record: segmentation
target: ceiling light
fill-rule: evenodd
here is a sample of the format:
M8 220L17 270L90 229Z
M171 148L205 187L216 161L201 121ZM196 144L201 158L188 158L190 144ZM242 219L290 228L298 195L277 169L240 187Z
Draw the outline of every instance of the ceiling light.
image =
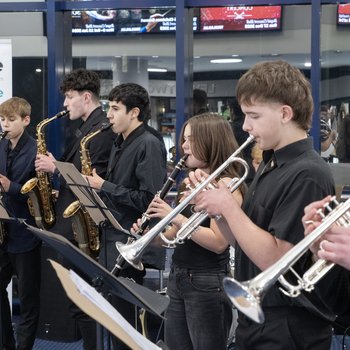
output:
M42 69L40 68L36 68L36 70L34 70L38 73L41 73L42 71Z
M159 68L148 68L148 70L147 68L148 72L167 72L167 69Z
M305 62L304 65L306 67L311 67L312 66L311 62Z
M225 59L216 59L210 60L210 63L215 63L219 64L224 63L238 63L242 62L242 59L238 58L227 58Z

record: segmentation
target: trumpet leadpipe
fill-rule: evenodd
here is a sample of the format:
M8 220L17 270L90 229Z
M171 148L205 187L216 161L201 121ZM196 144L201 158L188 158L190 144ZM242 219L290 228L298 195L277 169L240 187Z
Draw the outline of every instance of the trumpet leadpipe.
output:
M150 244L152 240L160 234L187 205L192 201L195 196L207 187L214 180L231 164L238 159L237 156L244 148L254 140L254 136L249 136L245 142L222 164L209 176L205 179L182 201L166 216L161 220L148 232L139 239L131 244L127 246L121 243L115 243L119 252L129 264L138 269L142 269L142 264L140 259L146 247Z

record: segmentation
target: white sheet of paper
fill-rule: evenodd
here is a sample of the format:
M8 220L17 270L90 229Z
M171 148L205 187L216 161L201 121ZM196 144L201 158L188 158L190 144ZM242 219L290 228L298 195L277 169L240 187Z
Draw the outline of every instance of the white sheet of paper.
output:
M76 286L79 292L83 295L93 303L112 319L131 336L136 343L143 349L152 350L157 350L162 349L150 341L146 338L127 322L121 314L100 294L71 269L70 272L70 276L73 282Z

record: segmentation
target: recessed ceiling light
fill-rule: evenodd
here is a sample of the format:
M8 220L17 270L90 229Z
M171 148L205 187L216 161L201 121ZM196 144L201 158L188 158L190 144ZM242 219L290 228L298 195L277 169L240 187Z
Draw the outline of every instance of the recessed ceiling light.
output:
M202 56L194 56L194 59L198 59Z
M157 55L153 55L152 58L159 58L159 56Z
M232 57L239 57L239 55L237 54L233 54Z
M148 68L148 70L147 68L148 72L167 72L167 69L159 68Z
M311 67L312 66L311 62L305 62L304 65L306 67Z
M228 58L224 59L214 59L209 61L212 63L220 64L223 63L238 63L242 62L242 59L238 58Z
M42 71L42 69L40 68L36 68L36 70L34 70L38 73L41 73Z

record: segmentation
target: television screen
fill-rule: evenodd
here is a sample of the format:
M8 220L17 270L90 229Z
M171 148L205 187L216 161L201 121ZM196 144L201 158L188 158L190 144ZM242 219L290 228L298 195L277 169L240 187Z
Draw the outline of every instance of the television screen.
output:
M175 8L167 8L140 9L101 10L99 11L72 11L72 33L75 35L95 35L104 34L109 35L123 34L160 33L164 33L175 32L176 26L176 17ZM197 32L197 26L198 16L195 15L193 21L193 29Z
M232 6L228 7L223 7L201 8L200 15L200 31L203 32L228 31L257 31L263 30L267 31L272 30L277 30L281 28L281 6Z
M344 4L340 5L339 3L337 11L337 24L340 25L350 25L350 4Z

